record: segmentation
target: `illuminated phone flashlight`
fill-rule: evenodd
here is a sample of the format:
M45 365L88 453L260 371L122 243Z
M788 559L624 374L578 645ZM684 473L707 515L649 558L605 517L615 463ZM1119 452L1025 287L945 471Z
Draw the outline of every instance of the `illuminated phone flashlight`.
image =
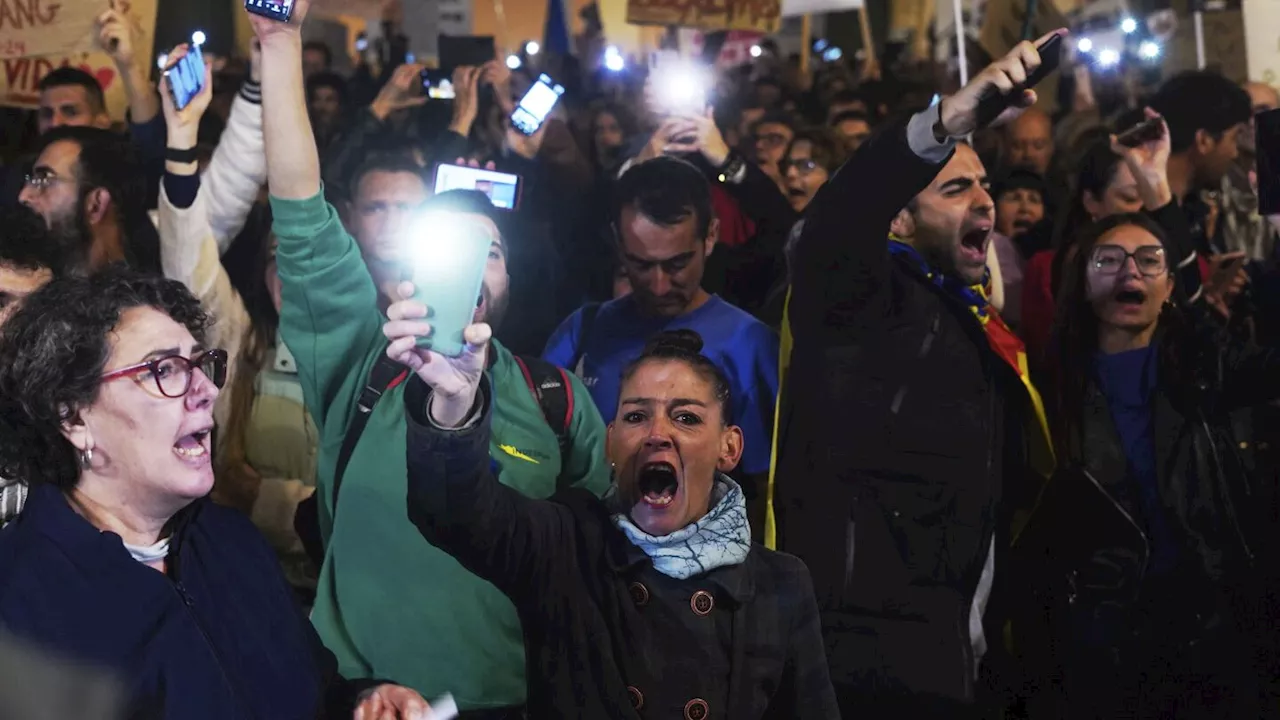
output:
M507 56L505 63L508 68L512 70L519 69L522 65L522 60L516 55L512 54Z
M1131 17L1125 17L1120 24L1120 28L1124 34L1131 34L1137 31L1138 25L1137 21Z
M621 72L625 67L625 61L617 47L611 45L606 48L605 53L604 62L606 69L612 72Z
M157 61L157 65L160 70L166 70L168 65L168 60L169 58L167 53L163 53L158 56Z
M1120 56L1119 52L1112 48L1103 48L1098 52L1097 57L1099 65L1105 68L1109 67L1113 67L1118 64L1120 60Z
M484 227L467 216L454 212L442 210L431 210L416 216L402 239L401 256L415 267L430 267L440 274L447 275L453 270L461 270L467 259L468 241L475 239L477 233L487 234Z
M196 45L203 45L206 40L206 35L202 30L197 30L193 32L191 37L192 43Z
M665 64L654 73L653 84L661 104L668 112L680 114L701 114L705 111L708 99L708 92L711 86L711 78L708 69L692 62L683 61L677 63Z
M1139 56L1145 60L1156 60L1160 55L1161 50L1159 44L1151 40L1145 40L1140 44L1138 52Z
M755 58L759 58L763 53L761 46L757 44L753 44L750 48L750 53L751 57Z
M531 40L526 43L524 49L526 54L530 56L537 55L540 51L540 43Z
M826 49L823 53L823 59L827 62L835 62L841 59L844 55L840 47L832 46Z
M813 46L813 51L816 53L822 53L827 49L829 44L827 40L821 38L814 41Z
M1077 50L1081 53L1087 54L1093 51L1093 41L1087 37L1081 37L1077 43Z

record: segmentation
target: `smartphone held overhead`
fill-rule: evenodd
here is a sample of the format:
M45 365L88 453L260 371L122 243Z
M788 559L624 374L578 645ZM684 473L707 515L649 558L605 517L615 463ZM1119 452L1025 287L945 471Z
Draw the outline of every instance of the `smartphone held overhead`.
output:
M980 98L977 113L977 127L986 127L1008 109L1020 100L1026 90L1032 89L1058 68L1062 58L1062 50L1065 34L1060 32L1051 36L1035 49L1040 57L1040 65L1029 73L1025 81L1006 93L1002 93L993 88L986 89Z
M414 285L414 300L428 306L427 322L431 325L431 335L418 339L417 345L448 357L459 357L466 348L463 331L486 313L483 282L490 252L497 240L486 226L464 214L448 212L428 213L420 219L420 230L412 237L403 278Z
M289 22L293 11L293 0L245 0L244 6L246 11L281 22Z
M521 185L520 176L513 174L459 165L441 164L436 171L434 190L435 194L456 190L467 190L483 192L496 208L512 211L518 207Z
M564 87L553 82L547 74L542 74L523 97L512 114L511 119L512 126L524 135L532 136L539 130L564 93Z
M1117 142L1121 145L1128 147L1138 147L1146 143L1160 139L1164 133L1164 118L1154 117L1142 121L1117 136Z
M201 44L193 43L186 54L164 72L170 94L176 109L182 110L203 90L206 70Z

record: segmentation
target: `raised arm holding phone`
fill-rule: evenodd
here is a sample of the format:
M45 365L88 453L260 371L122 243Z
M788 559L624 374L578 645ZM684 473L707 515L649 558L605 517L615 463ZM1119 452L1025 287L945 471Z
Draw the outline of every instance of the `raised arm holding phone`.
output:
M1053 464L1038 395L1025 373L1025 352L989 302L986 258L995 216L984 167L974 151L958 140L983 127L980 114L993 97L1009 105L992 123L1007 123L1037 98L1027 83L1043 62L1036 49L1060 32L1018 45L956 93L905 122L889 125L871 139L821 188L809 206L792 263L793 279L787 319L795 343L780 398L774 490L779 545L803 558L814 576L834 686L845 717L956 717L976 701L982 659L999 641L999 618L986 616L1008 541L1012 510L1032 498Z

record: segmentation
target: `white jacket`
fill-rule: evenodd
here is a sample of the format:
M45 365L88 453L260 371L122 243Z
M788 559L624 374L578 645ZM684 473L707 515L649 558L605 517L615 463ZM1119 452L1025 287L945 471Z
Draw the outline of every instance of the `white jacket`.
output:
M262 131L262 107L251 92L243 91L234 102L227 127L207 169L194 203L183 210L172 205L162 184L158 209L163 271L168 278L183 282L215 320L206 337L208 346L225 349L229 355L228 377L213 413L219 426L225 428L232 403L231 396L238 356L252 322L243 301L231 283L221 261L221 255L240 232L266 178L265 152ZM302 554L301 544L291 526L297 504L314 493L314 478L281 478L265 476L251 518L281 555ZM308 421L305 432L314 436Z

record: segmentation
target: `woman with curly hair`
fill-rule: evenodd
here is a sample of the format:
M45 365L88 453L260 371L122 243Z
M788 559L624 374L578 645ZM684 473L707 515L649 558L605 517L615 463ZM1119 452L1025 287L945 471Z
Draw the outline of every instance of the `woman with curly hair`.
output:
M27 298L0 335L0 389L7 429L0 437L0 475L24 478L31 487L24 513L0 534L0 624L18 637L61 656L115 671L128 689L129 716L195 719L239 717L306 718L352 712L360 686L338 677L335 661L297 606L269 547L242 514L211 504L213 406L226 376L227 353L203 345L208 319L197 300L179 283L114 267L90 278L58 278ZM364 698L365 709L391 701L400 710L426 705L415 692L382 685Z

